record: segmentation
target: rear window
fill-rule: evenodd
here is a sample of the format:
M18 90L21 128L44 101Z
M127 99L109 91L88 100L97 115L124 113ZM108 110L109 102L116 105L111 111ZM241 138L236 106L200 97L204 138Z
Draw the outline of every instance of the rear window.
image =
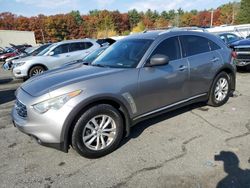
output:
M187 36L182 36L181 39L184 52L184 57L195 55L208 52L210 51L209 40L206 38L198 36L190 35L185 35Z

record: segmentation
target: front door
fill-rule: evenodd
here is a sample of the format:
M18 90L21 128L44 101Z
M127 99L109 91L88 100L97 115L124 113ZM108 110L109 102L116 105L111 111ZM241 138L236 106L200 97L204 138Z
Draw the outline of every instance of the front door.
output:
M189 69L187 60L181 58L180 45L178 37L173 37L164 40L159 44L153 52L150 57L157 54L165 55L169 57L169 63L163 66L159 66L149 67L145 66L140 70L139 75L139 92L138 103L140 111L139 114L149 113L155 110L158 110L172 104L176 103L185 99L189 97L189 93L187 84L189 77Z

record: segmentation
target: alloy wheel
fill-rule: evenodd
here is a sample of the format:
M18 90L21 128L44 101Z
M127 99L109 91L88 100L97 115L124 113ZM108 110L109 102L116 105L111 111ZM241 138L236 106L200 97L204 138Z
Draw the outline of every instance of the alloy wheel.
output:
M82 135L83 142L86 147L92 150L101 150L107 147L111 144L112 144L116 136L116 124L114 120L110 116L106 115L98 115L94 117L89 121L88 122L84 128Z
M214 95L216 100L220 102L224 100L226 97L228 93L228 90L229 86L228 82L226 78L221 78L217 81L215 90Z

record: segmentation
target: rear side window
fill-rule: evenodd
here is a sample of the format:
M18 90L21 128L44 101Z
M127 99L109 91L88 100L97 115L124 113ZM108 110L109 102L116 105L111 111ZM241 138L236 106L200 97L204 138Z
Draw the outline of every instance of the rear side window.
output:
M187 36L182 36L181 39L184 50L184 57L190 56L198 54L205 53L210 51L209 40L203 37L191 35L185 35Z
M69 45L67 44L63 44L57 47L52 51L54 51L54 55L65 53L68 53L69 49L68 48Z
M85 46L85 49L87 49L93 46L94 45L90 42L84 42Z
M90 48L93 44L90 42L78 42L76 43L72 43L70 46L70 52L76 51L83 50Z
M221 47L214 42L210 40L209 41L209 46L211 51L217 50L221 48Z
M160 43L153 52L151 56L152 57L153 55L160 54L168 56L170 61L178 59L181 57L180 52L180 50L179 41L177 37L171 37L173 38L169 38Z

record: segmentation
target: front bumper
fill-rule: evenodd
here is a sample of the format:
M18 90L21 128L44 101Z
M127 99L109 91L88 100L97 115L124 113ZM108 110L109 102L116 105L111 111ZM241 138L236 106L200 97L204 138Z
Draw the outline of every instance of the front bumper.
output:
M18 100L23 102L22 103L26 106L27 110L27 117L22 117L18 113L17 108L13 107L11 115L14 126L18 128L22 132L34 138L39 144L57 149L62 151L67 152L68 148L64 145L64 140L61 140L61 134L63 125L66 118L72 109L66 105L59 110L50 110L44 114L40 114L35 111L31 106L31 104L34 104L34 98L21 89L19 89L17 96Z
M13 68L12 72L14 76L14 77L19 78L23 78L28 76L27 71L26 69L22 69L21 65L20 67L17 67Z

